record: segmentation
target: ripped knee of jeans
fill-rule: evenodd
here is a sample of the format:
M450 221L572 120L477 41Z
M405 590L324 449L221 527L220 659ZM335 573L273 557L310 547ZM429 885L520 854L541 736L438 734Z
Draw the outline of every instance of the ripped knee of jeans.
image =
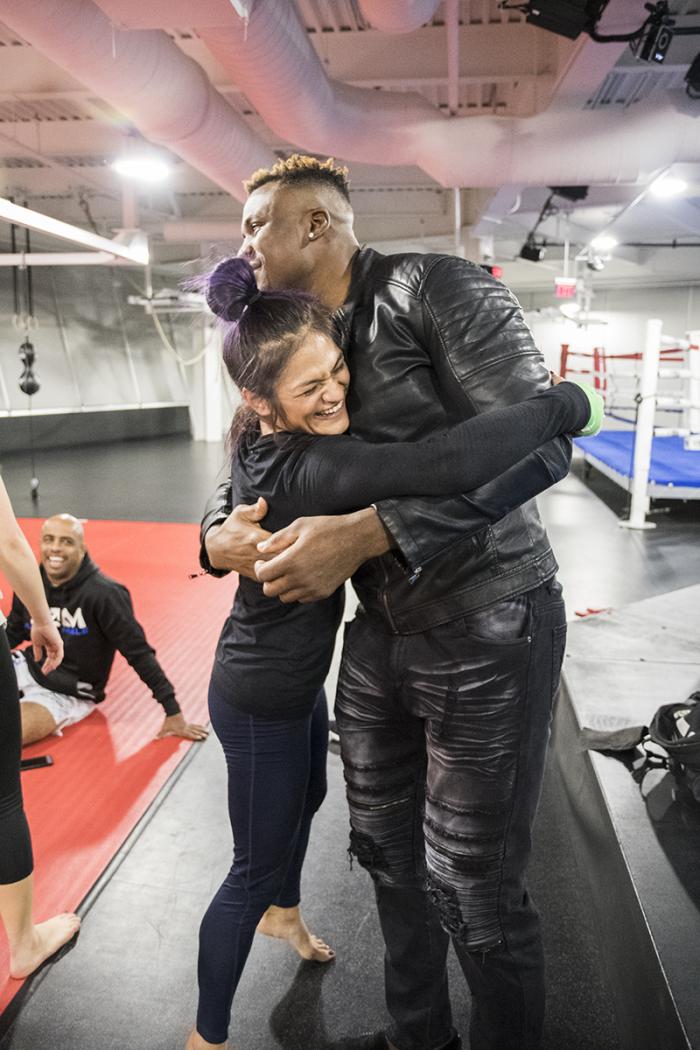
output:
M453 887L439 881L429 873L426 879L426 891L439 916L441 925L451 937L468 951L481 956L498 947L503 942L499 924L494 917L493 922L471 922L465 920L457 893Z
M351 829L348 853L351 863L355 858L362 867L369 871L373 878L377 878L382 871L388 868L383 849L366 833Z

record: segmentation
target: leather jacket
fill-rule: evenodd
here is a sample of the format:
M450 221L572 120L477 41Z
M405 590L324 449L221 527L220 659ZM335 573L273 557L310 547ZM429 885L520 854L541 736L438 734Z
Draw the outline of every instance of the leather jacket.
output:
M521 401L547 387L551 379L514 295L480 267L457 257L433 254L382 255L370 249L360 249L354 259L348 299L335 314L337 340L345 352L351 372L348 406L353 434L371 441L416 440L487 409ZM367 615L380 617L392 633L417 633L527 591L550 579L558 568L532 496L567 475L571 459L571 440L562 436L552 440L495 480L470 493L448 498L402 498L383 501L375 506L396 547L393 551L364 563L352 580ZM224 520L231 509L230 483L221 484L207 506L201 532ZM201 561L206 571L212 571L202 544Z

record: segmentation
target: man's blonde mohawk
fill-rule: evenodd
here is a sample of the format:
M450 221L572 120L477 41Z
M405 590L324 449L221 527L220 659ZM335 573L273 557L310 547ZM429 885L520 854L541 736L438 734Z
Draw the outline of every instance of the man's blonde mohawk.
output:
M305 183L321 183L332 186L339 191L344 198L349 201L349 173L347 167L336 165L333 157L322 161L315 157L299 154L293 154L286 158L281 158L272 167L257 169L243 184L248 195L263 185L276 181L289 186Z

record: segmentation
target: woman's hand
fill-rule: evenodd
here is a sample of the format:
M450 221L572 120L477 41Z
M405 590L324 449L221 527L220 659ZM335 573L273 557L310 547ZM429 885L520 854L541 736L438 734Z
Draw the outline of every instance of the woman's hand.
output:
M63 641L57 627L53 621L49 621L42 623L32 622L30 634L33 651L37 664L42 658L42 652L45 651L46 657L41 667L42 673L47 674L56 669L63 659L64 651Z

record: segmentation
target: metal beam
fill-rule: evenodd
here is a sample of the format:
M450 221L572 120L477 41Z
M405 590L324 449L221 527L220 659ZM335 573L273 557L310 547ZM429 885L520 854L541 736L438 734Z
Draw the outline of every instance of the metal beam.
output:
M4 198L0 198L0 219L51 236L90 248L98 252L104 252L139 265L147 265L149 261L148 247L144 237L143 243L130 245L102 237L80 228L27 208L22 207Z
M145 264L117 257L107 252L30 252L28 253L10 253L0 254L0 267L49 266L115 265L124 266L141 266Z

